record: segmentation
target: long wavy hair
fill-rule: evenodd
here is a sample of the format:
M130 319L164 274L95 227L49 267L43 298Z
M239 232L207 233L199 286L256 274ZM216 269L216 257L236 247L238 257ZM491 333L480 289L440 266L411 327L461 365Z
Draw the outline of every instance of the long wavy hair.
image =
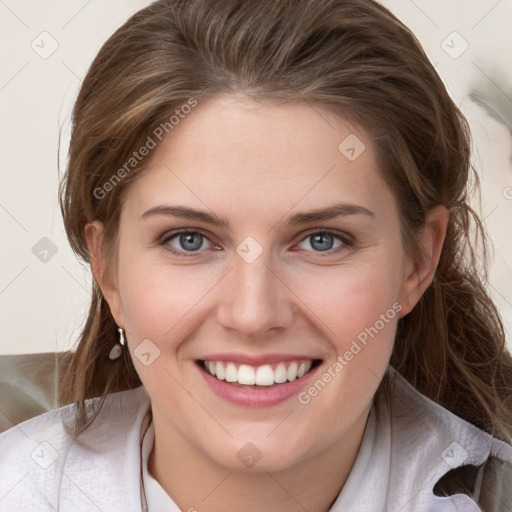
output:
M220 95L243 94L258 101L301 101L324 107L361 125L372 137L377 151L379 167L399 206L402 240L405 253L416 261L423 256L418 236L430 208L442 204L450 211L445 242L433 281L412 311L399 320L391 365L421 392L467 421L509 442L512 428L512 359L506 347L501 317L486 290L487 279L488 239L479 216L469 203L479 188L478 175L470 164L470 136L467 121L450 97L414 35L384 7L370 0L159 0L135 14L105 42L88 71L75 104L68 165L60 190L61 209L71 248L87 263L90 257L84 233L85 224L99 219L104 225L108 257L113 258L123 196L143 169L146 161L136 162L113 183L113 175L143 146L158 127L164 125L172 138L169 118L193 98L197 103ZM97 283L93 282L89 314L61 389L62 403L76 402L78 431L90 424L85 399L100 396L100 408L107 393L141 386L129 354L110 362L108 354L117 341L117 326Z

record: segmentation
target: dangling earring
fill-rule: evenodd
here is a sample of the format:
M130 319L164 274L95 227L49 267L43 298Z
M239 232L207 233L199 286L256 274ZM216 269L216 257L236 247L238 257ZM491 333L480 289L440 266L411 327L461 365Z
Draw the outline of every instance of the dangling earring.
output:
M122 328L118 328L119 336L119 343L116 344L111 350L109 355L109 359L112 360L118 359L121 356L122 352L122 348L125 344L124 330Z

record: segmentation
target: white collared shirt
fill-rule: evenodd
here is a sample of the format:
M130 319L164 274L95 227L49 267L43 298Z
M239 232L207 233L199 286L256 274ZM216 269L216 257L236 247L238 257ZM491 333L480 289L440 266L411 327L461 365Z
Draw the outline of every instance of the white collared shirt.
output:
M151 403L143 386L136 389L108 395L97 419L77 440L73 440L63 425L73 421L73 406L67 406L41 415L0 434L0 511L44 512L49 511L72 512L100 510L106 511L141 512L144 493L150 512L180 512L179 508L147 470L147 462L154 443L153 423L147 429L141 429ZM512 465L512 447L490 436L423 396L389 367L394 386L389 405L383 398L378 408L372 408L357 457L346 483L329 512L481 512L479 507L468 495L458 494L448 497L435 496L433 488L436 482L451 469L467 464L482 465L490 455Z

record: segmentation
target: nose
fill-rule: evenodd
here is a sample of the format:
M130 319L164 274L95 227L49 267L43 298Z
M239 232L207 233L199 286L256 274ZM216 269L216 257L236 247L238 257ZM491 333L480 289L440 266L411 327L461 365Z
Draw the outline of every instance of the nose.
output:
M271 258L265 256L265 251L254 261L250 264L237 255L235 258L234 267L225 279L222 291L222 301L218 311L218 323L226 329L234 332L237 337L256 340L271 336L291 325L294 315L293 294L277 271L276 265L272 265Z

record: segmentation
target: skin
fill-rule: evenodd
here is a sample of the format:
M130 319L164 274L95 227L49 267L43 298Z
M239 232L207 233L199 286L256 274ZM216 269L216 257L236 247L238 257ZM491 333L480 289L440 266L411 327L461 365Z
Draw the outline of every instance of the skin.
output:
M155 445L149 461L149 470L182 510L240 511L250 503L252 510L321 512L327 510L340 492L357 456L373 397L389 363L398 319L410 312L432 280L444 240L449 213L441 205L431 210L420 239L429 257L417 265L407 259L401 244L398 212L393 194L380 176L371 136L324 110L301 103L274 106L231 95L200 103L153 152L147 169L128 190L123 204L113 269L109 273L102 249L102 225L96 221L86 227L93 272L110 306L116 322L127 331L127 342L136 368L151 399L155 430ZM271 407L240 407L216 396L204 382L195 361L213 353L232 352L255 355L279 353L304 355L322 360L318 377L346 352L357 335L377 321L396 302L403 308L306 406L294 397ZM359 214L285 227L281 223L292 214L322 208L342 201L372 210L374 217ZM181 205L213 213L229 220L230 229L199 221L162 215L141 216L151 208L163 205ZM165 234L182 227L205 234L200 250L181 257L171 254L169 246L188 254L178 237L159 245ZM332 250L320 251L307 231L313 228L349 233L357 242L351 247L334 237ZM337 148L349 134L355 134L367 147L352 163ZM264 252L249 264L235 250L247 236L253 236ZM160 349L160 355L147 367L132 353L145 338ZM250 441L263 456L253 468L245 468L236 455Z

